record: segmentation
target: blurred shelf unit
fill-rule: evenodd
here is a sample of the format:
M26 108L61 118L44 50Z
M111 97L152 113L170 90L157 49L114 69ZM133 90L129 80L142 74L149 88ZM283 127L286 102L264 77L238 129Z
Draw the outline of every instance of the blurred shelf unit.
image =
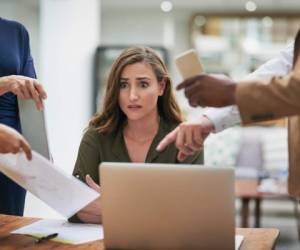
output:
M192 16L190 23L190 38L191 46L197 49L201 60L207 72L213 72L224 73L236 78L241 78L254 70L265 61L277 55L280 50L285 48L288 43L292 42L300 26L300 17L299 13L291 13L287 14L279 13L256 13L252 14L246 13L233 13L229 14L215 13L200 13Z

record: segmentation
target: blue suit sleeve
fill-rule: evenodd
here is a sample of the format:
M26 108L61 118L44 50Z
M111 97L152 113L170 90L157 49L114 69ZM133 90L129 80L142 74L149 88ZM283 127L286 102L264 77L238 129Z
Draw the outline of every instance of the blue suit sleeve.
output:
M23 34L24 36L24 57L22 70L21 75L28 76L26 77L36 78L36 73L35 71L33 59L31 55L30 48L29 35L26 29L24 28Z

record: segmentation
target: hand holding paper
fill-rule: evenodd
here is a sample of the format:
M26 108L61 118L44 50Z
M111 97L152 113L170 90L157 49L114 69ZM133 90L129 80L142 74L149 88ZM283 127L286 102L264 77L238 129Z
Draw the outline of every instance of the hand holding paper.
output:
M96 199L78 212L77 215L80 220L86 223L98 224L102 223L102 214L101 197L99 197ZM94 182L92 178L88 175L86 175L86 182L88 185L90 187L100 194L101 189L99 185Z
M0 171L24 188L32 193L65 217L68 218L94 200L99 197L99 193L90 188L76 178L63 172L60 168L54 165L49 161L34 151L32 161L28 161L23 153L18 153L17 155L7 154L0 154Z

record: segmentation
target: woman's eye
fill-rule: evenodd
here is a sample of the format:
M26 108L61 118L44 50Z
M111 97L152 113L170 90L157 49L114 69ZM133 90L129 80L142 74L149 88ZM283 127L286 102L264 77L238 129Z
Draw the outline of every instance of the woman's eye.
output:
M125 82L121 82L120 84L120 88L123 89L127 87L129 85Z
M147 88L149 85L149 83L147 82L141 82L140 84L142 88Z

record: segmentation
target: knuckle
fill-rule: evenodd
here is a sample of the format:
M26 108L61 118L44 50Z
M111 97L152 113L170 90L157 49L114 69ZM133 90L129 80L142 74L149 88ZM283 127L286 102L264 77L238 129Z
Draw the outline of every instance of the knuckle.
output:
M177 148L182 148L183 147L183 143L181 142L176 141L176 143L175 143Z
M188 128L188 124L186 122L182 122L179 126L181 130L184 130L187 126Z
M13 145L12 150L13 153L17 153L19 151L19 147L15 145Z

